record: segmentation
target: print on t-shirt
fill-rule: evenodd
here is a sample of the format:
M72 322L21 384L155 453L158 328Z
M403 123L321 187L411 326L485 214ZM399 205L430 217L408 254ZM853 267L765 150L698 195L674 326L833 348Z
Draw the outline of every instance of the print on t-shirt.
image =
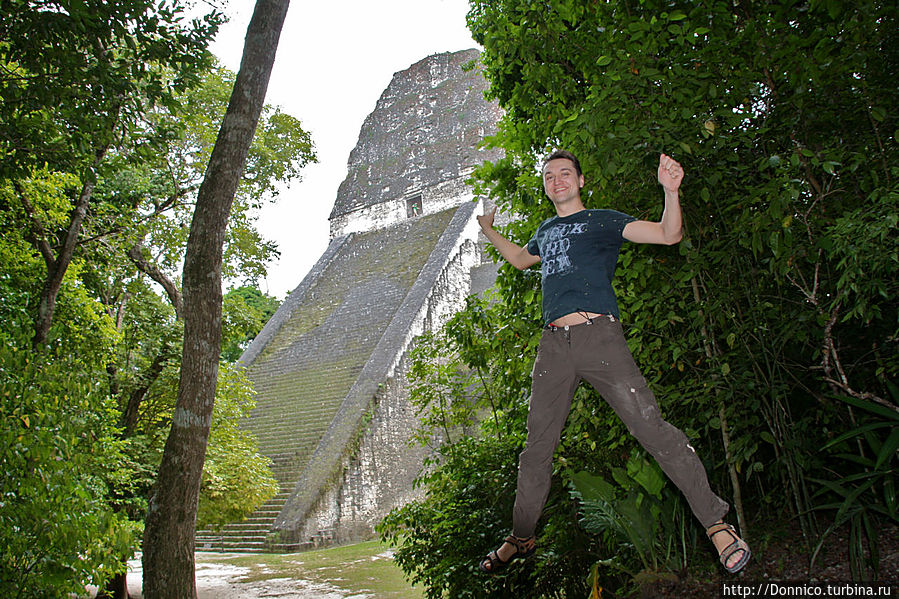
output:
M570 237L585 233L587 223L573 223L571 224L559 224L552 227L547 233L545 245L541 250L542 269L544 277L557 274L564 274L572 269L572 265L568 251L571 245Z

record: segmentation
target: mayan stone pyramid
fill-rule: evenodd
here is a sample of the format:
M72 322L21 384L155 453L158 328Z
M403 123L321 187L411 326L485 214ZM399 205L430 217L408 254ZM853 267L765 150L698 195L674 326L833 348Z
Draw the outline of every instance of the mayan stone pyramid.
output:
M243 427L257 436L261 452L270 458L282 491L243 523L230 524L221 533L198 532L197 549L237 551L285 551L370 538L374 526L387 512L416 496L412 486L428 450L407 444L417 420L406 391L405 356L419 334L437 328L464 304L465 295L482 292L495 279L495 266L482 260L483 243L475 217L485 208L464 182L476 165L501 157L496 150L478 149L483 137L494 133L501 110L483 98L487 84L477 66L477 50L432 55L396 74L363 125L330 216L331 241L326 251L240 358L257 392L257 406Z

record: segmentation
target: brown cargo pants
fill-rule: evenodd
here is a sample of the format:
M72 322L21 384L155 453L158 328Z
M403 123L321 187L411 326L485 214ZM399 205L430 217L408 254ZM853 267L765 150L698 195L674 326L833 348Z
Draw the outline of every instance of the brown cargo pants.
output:
M525 448L520 455L516 497L513 515L513 534L521 538L532 537L548 495L552 470L552 458L568 415L575 390L581 380L586 380L599 392L645 449L655 458L663 470L685 496L695 516L705 528L724 518L729 505L711 491L704 467L682 431L662 419L656 400L628 350L620 321L612 316L602 315L587 323L568 327L549 327L543 331L534 367Z

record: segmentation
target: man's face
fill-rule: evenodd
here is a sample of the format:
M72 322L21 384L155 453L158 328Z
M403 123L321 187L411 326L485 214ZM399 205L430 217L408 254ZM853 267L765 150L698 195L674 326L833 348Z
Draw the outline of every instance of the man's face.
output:
M545 166L543 172L543 180L545 193L555 205L574 199L580 199L580 189L584 184L584 175L578 175L573 162L566 158L558 158L548 162Z

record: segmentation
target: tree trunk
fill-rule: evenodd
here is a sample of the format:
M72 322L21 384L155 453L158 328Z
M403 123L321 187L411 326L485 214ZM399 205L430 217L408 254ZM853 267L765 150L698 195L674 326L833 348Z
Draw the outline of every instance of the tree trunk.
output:
M113 576L106 584L104 588L97 594L96 599L131 599L127 586L127 572L123 572Z
M726 463L730 480L733 487L733 503L737 518L740 535L747 539L749 535L742 498L742 492L738 474L734 465L725 408L724 404L719 398L718 402L722 436L722 441L725 452ZM699 308L698 312L702 321L701 327L702 335L705 340L704 349L707 358L714 360L718 352L713 348L711 343L712 339L703 310ZM696 305L701 305L701 300L697 278L695 274L691 278L691 284ZM716 398L720 396L720 390L716 384L714 389Z
M166 341L160 349L152 364L142 376L142 381L129 395L125 408L120 417L119 424L122 430L121 438L130 438L135 432L140 414L140 408L152 385L160 376L170 358L174 359L174 354Z
M85 174L82 189L77 203L71 213L69 225L58 255L54 256L46 233L23 192L20 195L26 211L32 219L34 230L34 242L44 258L47 268L47 276L42 289L35 324L35 333L32 339L32 347L36 348L45 342L51 326L57 299L66 272L71 262L95 186L95 168L102 160L106 152L106 147L97 152L94 164Z
M145 599L196 599L194 548L196 518L200 485L212 415L221 341L222 290L221 286L222 254L229 213L262 108L283 22L290 0L258 0L247 33L241 65L224 119L199 194L186 250L183 280L185 333L179 392L172 424L147 514L142 559L144 576L143 593Z

